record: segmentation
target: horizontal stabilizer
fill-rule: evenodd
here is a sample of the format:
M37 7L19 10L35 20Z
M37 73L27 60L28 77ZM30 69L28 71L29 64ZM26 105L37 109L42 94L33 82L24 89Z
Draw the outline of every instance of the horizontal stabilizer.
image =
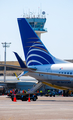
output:
M21 73L18 77L18 79L22 76L26 74L27 73L29 72L27 71L25 71Z
M23 61L15 51L14 53L22 69L23 68L27 68L27 67Z

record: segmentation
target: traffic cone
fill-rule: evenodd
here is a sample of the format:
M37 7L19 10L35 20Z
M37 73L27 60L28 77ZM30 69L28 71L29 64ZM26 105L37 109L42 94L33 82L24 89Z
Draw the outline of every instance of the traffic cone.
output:
M16 94L14 94L13 102L16 102Z
M30 95L29 93L28 102L30 102Z

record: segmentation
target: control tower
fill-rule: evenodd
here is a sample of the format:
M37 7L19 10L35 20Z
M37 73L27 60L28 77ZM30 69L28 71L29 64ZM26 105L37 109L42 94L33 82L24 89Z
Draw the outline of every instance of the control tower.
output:
M43 11L41 15L36 16L34 15L30 16L30 15L26 17L24 16L27 20L36 33L39 37L40 39L41 37L41 33L44 33L48 31L44 28L44 26L46 21L45 12Z

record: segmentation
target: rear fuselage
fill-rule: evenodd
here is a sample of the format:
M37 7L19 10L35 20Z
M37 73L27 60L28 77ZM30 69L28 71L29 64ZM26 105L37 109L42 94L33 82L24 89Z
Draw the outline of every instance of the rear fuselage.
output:
M35 78L40 81L43 81L48 82L52 84L65 87L69 88L73 88L73 78L71 77L56 76L54 75L49 75L34 73L29 73L29 75ZM62 74L73 75L73 64L71 63L66 63L64 64L55 64L45 65L41 65L35 66L35 68L38 70L36 71L48 72ZM34 69L34 65L33 67Z

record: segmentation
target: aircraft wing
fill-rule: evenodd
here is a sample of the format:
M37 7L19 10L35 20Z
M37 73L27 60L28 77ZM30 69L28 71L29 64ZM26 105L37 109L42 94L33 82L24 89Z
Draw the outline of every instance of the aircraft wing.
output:
M62 74L56 73L52 72L54 73L49 72L37 71L36 68L22 68L19 66L12 65L6 64L0 64L0 66L4 66L14 68L24 71L28 71L29 72L41 74L52 75L56 76L69 77L73 78L73 75L67 74Z
M0 66L4 66L14 68L24 71L28 71L28 72L32 70L36 70L36 68L21 68L21 66L18 66L6 64L0 64Z
M29 68L22 68L19 66L12 65L6 64L0 64L0 66L4 66L14 68L25 71L25 70L29 70Z

